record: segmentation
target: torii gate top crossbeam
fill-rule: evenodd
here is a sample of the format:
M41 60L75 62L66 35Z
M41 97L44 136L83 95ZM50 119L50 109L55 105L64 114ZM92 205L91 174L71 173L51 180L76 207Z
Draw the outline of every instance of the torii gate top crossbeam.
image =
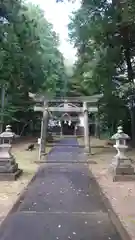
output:
M54 99L50 97L42 96L38 94L35 94L29 93L29 96L40 106L36 106L34 107L34 111L39 111L44 112L45 108L51 112L73 112L80 113L85 111L84 107L85 103L87 105L86 110L88 110L90 112L98 112L98 106L97 106L99 99L104 95L100 94L99 94L91 96L72 97L62 98L56 98ZM60 105L56 106L55 104L58 103ZM41 106L42 103L45 106ZM90 102L90 107L88 106L89 104ZM72 104L75 103L77 104ZM52 103L56 103L54 104ZM61 104L62 103L64 104Z
M76 108L72 107L68 108L60 107L48 107L47 109L51 112L75 112L79 113L84 112L84 108L83 107L79 108L80 107ZM38 106L34 106L34 111L39 111L43 112L45 108L43 107ZM92 107L88 108L88 111L93 112L97 112L98 110L98 108L96 107Z
M73 102L71 103L79 102L79 103L81 102L96 103L102 98L103 94L97 94L90 96L73 97L61 98L57 98L57 97L53 99L52 97L42 96L43 95L29 93L29 97L33 98L35 102L44 102L44 101L52 103L55 102L55 103L57 102L58 103L67 101L68 102Z

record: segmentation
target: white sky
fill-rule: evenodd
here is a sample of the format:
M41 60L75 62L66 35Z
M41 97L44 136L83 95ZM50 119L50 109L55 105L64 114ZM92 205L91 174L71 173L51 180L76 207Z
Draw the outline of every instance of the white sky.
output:
M68 0L67 0L63 3L56 3L56 0L28 0L36 4L37 4L45 11L45 15L48 21L52 23L54 27L54 30L59 34L61 46L60 44L60 50L64 55L65 59L68 59L69 62L74 62L75 58L75 54L76 52L72 45L68 42L68 30L67 26L69 22L69 16L72 12L73 11L79 8L80 4L80 0L76 0L75 3L68 2Z

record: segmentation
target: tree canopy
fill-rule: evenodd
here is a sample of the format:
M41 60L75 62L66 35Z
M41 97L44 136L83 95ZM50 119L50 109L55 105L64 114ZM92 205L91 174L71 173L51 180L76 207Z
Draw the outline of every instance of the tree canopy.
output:
M1 103L3 110L1 108L1 121L10 122L18 122L23 124L32 118L32 103L28 95L29 92L46 92L55 96L61 94L63 94L61 90L64 84L65 74L64 59L59 49L59 38L54 30L52 25L46 20L44 12L37 6L30 3L27 4L20 0L5 0L0 3L0 67L1 71L0 78L0 84L3 98L3 102L1 98Z
M128 107L130 103L132 119L134 122L134 110L133 106L134 90L134 83L135 53L135 4L133 0L122 1L118 0L114 0L110 1L106 0L83 0L80 8L72 14L69 26L69 34L71 41L77 49L78 58L75 65L74 74L72 81L73 92L79 91L80 94L89 95L102 92L104 95L101 106L101 112L104 113L104 119L107 123L109 128L115 127L119 120L123 120L127 125L130 118L128 117L129 109ZM133 121L132 126L135 125Z
M60 96L66 94L70 96L81 95L90 95L98 93L103 93L103 98L100 104L101 119L109 129L114 129L121 119L129 131L130 122L132 122L132 133L135 133L134 125L134 103L135 53L135 4L133 0L122 1L120 0L82 0L80 9L72 14L69 26L69 36L71 41L77 49L77 60L73 68L69 65L65 71L65 62L63 56L59 50L59 38L53 29L53 27L47 20L43 11L37 6L30 3L26 3L21 0L5 0L0 2L0 66L1 72L0 76L1 94L1 122L19 123L19 127L25 124L36 117L32 110L33 104L29 97L29 92L38 92L51 94L54 96Z

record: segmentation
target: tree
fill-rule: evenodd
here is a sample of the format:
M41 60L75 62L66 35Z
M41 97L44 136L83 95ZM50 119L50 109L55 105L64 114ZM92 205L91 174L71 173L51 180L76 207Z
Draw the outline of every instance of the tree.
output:
M29 92L47 92L53 94L54 96L60 94L63 84L63 80L65 75L64 60L62 55L58 49L59 45L59 39L56 33L54 32L53 27L44 17L44 12L39 7L32 4L25 4L21 1L17 0L4 0L0 5L0 63L1 73L0 80L1 88L6 85L5 102L4 111L1 111L1 116L3 121L13 123L18 122L20 126L25 124L35 117L35 113L32 112L33 104L29 97Z
M101 92L105 94L102 100L102 108L106 119L107 117L108 126L117 124L119 119L126 121L127 115L127 97L132 93L133 95L134 63L135 46L134 15L135 11L134 2L130 0L122 3L122 1L113 1L113 2L101 0L90 0L92 1L84 0L82 3L81 8L72 15L71 22L69 25L70 38L74 45L78 51L78 58L75 69L74 80L76 82L75 86L80 86L80 94L87 94L85 95Z

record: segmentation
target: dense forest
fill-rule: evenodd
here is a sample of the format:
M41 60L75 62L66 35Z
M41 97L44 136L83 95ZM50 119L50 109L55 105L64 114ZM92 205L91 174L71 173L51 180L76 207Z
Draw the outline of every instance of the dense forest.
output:
M116 126L122 121L126 131L130 134L132 133L132 138L135 138L135 111L134 107L135 91L135 81L134 83L135 75L135 0L114 0L110 1L106 0L82 0L80 9L72 14L69 26L69 34L71 41L77 49L77 55L78 57L74 67L74 72L71 84L70 85L73 94L80 94L89 95L97 93L103 93L103 97L100 104L100 109L101 127L107 130L107 128L111 135L116 130Z
M116 126L122 121L126 132L130 134L134 141L135 131L135 111L134 107L135 85L135 75L135 4L134 0L114 0L110 1L106 0L82 0L80 9L72 13L69 25L69 35L71 43L77 48L77 60L72 69L65 70L64 57L59 50L59 36L54 32L53 27L46 19L44 13L38 6L19 0L2 0L0 3L0 82L1 95L0 128L1 132L5 124L10 123L19 135L27 125L32 129L35 122L37 122L38 115L33 112L33 103L29 97L29 92L37 92L49 94L56 96L62 96L66 93L69 96L91 95L99 93L103 93L103 97L99 105L101 126L101 130L107 131L111 134L116 130ZM57 0L60 5L61 0Z
M30 122L31 128L34 120L36 121L37 116L33 111L33 104L29 97L29 92L38 92L52 94L53 96L62 95L62 92L65 76L64 58L59 50L59 38L53 29L53 26L46 20L44 12L37 6L33 5L30 3L27 4L20 0L0 1L0 73L1 105L0 119L1 123L0 127L2 132L4 124L10 123L18 134L20 134L23 128Z

